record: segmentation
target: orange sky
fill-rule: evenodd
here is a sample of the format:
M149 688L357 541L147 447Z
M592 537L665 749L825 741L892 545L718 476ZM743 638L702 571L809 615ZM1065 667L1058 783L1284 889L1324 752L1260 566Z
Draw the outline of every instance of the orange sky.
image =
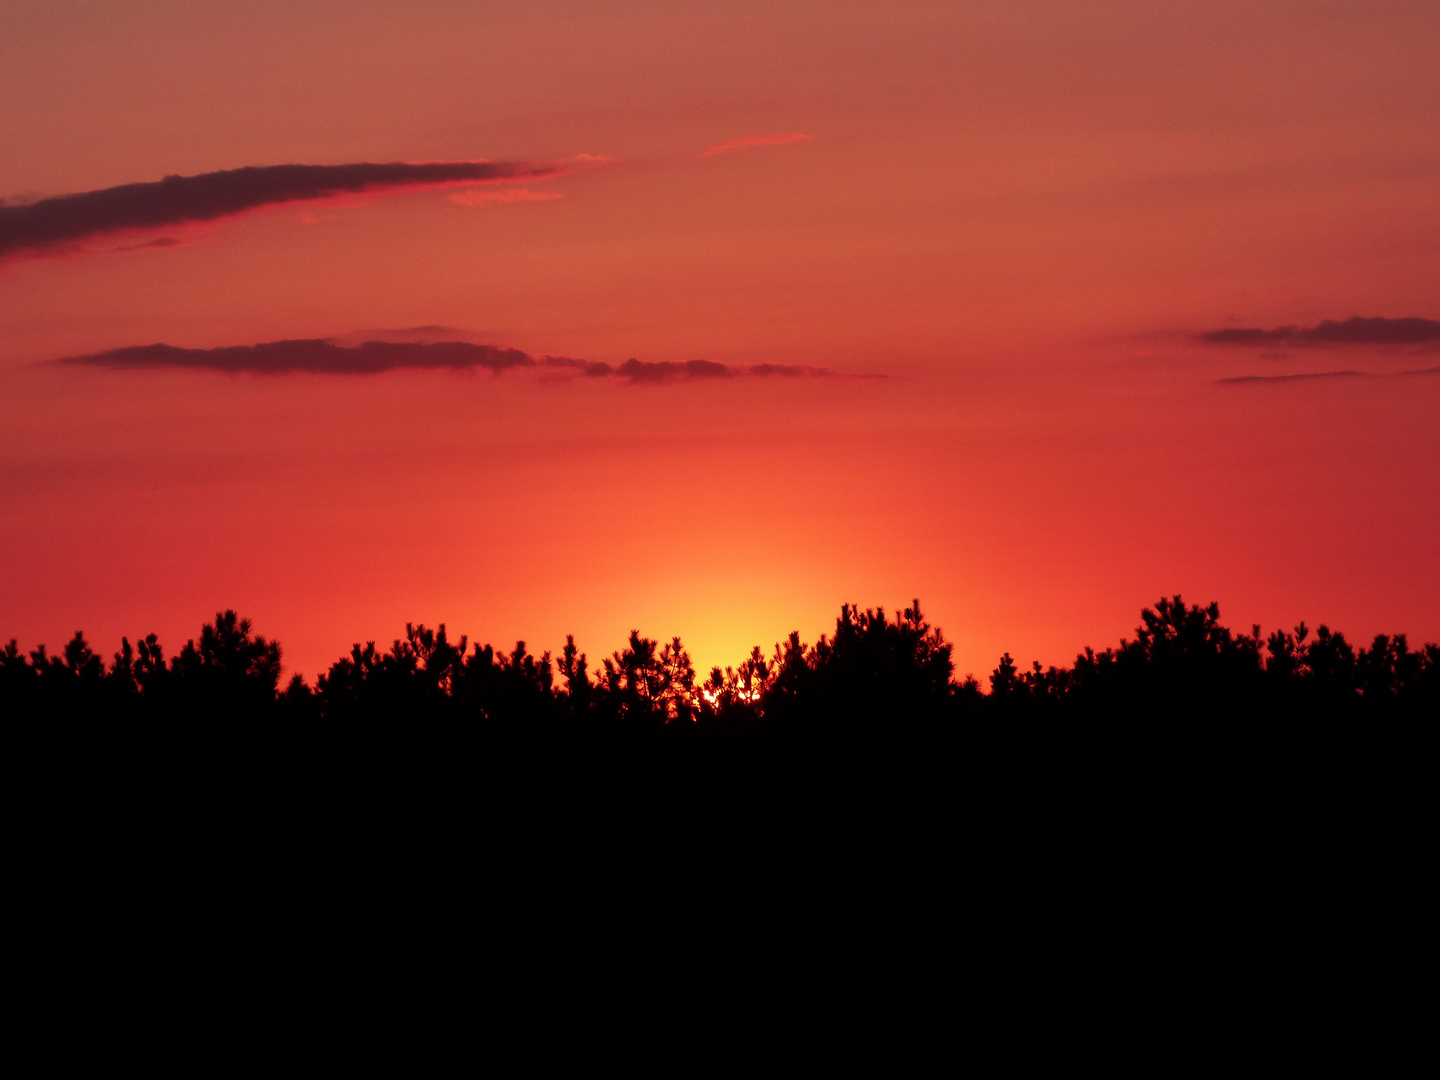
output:
M956 644L959 669L987 674L1000 650L1057 663L1121 636L1162 592L1218 602L1234 625L1328 621L1359 637L1383 630L1440 638L1440 376L1395 374L1440 366L1435 347L1242 348L1198 344L1198 332L1375 316L1440 318L1440 9L1432 3L1118 3L772 4L90 3L10 2L0 12L0 198L39 198L250 165L609 158L554 180L358 196L86 243L87 250L0 262L0 637L56 646L81 626L103 648L153 629L173 650L219 607L236 607L285 645L288 665L313 677L357 639L391 640L409 619L556 650L570 631L593 657L619 647L627 630L684 637L700 664L732 662L794 629L813 640L845 600L894 608L916 595ZM467 340L589 360L801 364L885 378L723 378L644 387L548 370L261 375L62 367L52 359L159 341L193 349L335 335L356 341L423 324ZM1368 377L1219 384L1219 378L1340 371ZM102 253L163 237L178 246Z

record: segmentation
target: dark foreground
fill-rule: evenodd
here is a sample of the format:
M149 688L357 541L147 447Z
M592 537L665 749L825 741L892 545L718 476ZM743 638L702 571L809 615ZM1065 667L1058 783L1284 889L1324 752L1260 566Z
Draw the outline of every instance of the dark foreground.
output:
M571 643L559 660L474 646L416 626L386 651L359 645L313 686L279 686L280 650L228 612L168 661L152 637L102 662L78 635L58 658L11 648L0 659L0 693L17 933L42 956L32 983L63 999L82 969L109 998L132 996L131 972L160 972L181 989L247 971L301 1017L316 1007L305 965L360 987L446 985L523 987L527 1003L594 979L603 999L639 963L667 988L725 978L748 989L734 1001L794 1009L795 978L869 1001L908 992L923 1026L944 1031L967 993L1031 1012L1038 995L1123 1006L1117 1017L1175 1018L1174 988L1222 984L1226 1029L1272 1028L1278 984L1331 1001L1394 980L1430 920L1440 649L1386 636L1359 650L1331 631L1236 634L1177 598L1146 612L1136 637L1061 669L1018 671L1007 655L982 687L953 677L949 646L914 606L896 618L844 608L833 636L807 647L797 640L697 681L678 639L662 647L637 635L593 674Z

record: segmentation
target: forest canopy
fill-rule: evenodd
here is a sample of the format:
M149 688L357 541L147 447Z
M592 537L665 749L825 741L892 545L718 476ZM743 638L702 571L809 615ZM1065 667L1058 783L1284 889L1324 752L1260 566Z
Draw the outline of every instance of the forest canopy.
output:
M221 612L169 658L154 634L123 640L107 661L79 632L54 656L42 645L26 654L13 638L0 654L0 701L9 715L147 718L280 718L308 722L482 721L509 727L636 730L648 728L849 729L973 720L1134 719L1161 710L1172 715L1348 716L1366 714L1440 714L1440 645L1412 648L1404 634L1378 635L1365 647L1328 628L1235 632L1221 624L1218 605L1187 605L1178 594L1144 610L1134 635L1100 651L1086 647L1069 667L1021 666L1006 652L982 684L973 678L956 679L950 643L923 616L918 600L892 618L883 610L843 605L832 632L807 645L794 633L767 653L758 646L739 664L698 674L679 636L662 642L632 632L625 647L593 665L570 637L558 657L532 654L522 640L509 651L413 623L387 648L357 643L311 685L298 675L281 687L282 648L232 611Z

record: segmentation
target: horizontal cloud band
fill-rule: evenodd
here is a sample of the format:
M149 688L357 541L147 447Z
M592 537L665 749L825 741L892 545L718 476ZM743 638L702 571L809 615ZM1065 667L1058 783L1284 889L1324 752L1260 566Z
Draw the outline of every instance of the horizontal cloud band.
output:
M1440 320L1413 317L1397 319L1353 317L1344 321L1325 320L1313 327L1284 326L1272 329L1246 328L1222 329L1199 334L1199 340L1208 344L1225 345L1290 345L1294 346L1393 345L1440 343Z
M488 369L494 371L534 365L534 359L520 350L460 342L398 342L368 341L353 347L344 347L325 339L293 339L258 344L200 349L182 348L161 343L115 349L91 355L64 358L64 363L123 369L150 368L183 368L233 372L273 373L306 372L330 374L372 374L400 368Z
M1440 366L1422 369L1410 370L1381 375L1355 370L1345 370L1310 373L1301 373L1278 375L1252 375L1224 378L1217 380L1218 384L1243 385L1270 384L1282 384L1306 381L1359 378L1363 379L1378 378L1398 378L1440 375Z
M836 374L828 369L803 365L760 364L747 366L731 366L716 362L703 360L680 362L645 362L633 358L615 366L604 362L574 360L567 358L547 357L545 361L548 365L573 368L588 377L618 377L632 383L653 384L686 379L728 378L742 375L766 377L832 376Z
M287 165L240 168L185 177L173 175L156 182L137 183L46 199L25 205L0 205L0 256L67 246L93 236L129 230L214 220L270 205L318 200L348 195L491 181L536 180L558 175L570 168L565 163L464 161L450 162L326 165Z
M399 369L504 370L539 366L572 371L588 377L612 377L634 384L654 384L686 380L741 377L822 377L835 375L829 369L799 365L763 364L737 367L707 360L647 362L631 358L620 365L561 357L535 358L520 350L460 341L418 342L367 341L355 346L341 345L330 339L300 339L205 349L182 348L161 343L120 348L94 354L64 358L60 363L119 369L168 368L271 374L302 372L341 375L364 375Z

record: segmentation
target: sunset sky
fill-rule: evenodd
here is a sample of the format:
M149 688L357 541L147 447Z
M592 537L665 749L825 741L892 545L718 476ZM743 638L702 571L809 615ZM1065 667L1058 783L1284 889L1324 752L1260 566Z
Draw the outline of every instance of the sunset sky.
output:
M1231 626L1328 622L1361 639L1380 631L1440 639L1440 3L1420 2L1117 2L754 3L6 0L0 21L0 639L58 647L79 628L104 652L153 629L172 653L220 608L235 608L284 644L287 669L313 678L357 641L391 642L410 620L554 652L570 632L593 659L621 646L628 631L684 638L699 667L733 662L797 629L808 641L830 629L842 601L896 609L916 597L955 644L958 673L988 674L1001 651L1051 664L1117 640L1161 594L1217 602Z

